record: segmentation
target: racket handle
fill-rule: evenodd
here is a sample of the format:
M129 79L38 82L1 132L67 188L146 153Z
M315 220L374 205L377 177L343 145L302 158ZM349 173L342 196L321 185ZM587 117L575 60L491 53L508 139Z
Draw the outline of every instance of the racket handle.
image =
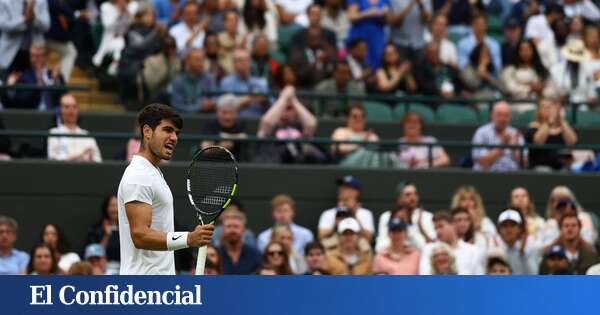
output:
M198 251L196 271L195 272L196 275L204 275L205 264L207 255L207 246L201 246L203 247L199 247Z

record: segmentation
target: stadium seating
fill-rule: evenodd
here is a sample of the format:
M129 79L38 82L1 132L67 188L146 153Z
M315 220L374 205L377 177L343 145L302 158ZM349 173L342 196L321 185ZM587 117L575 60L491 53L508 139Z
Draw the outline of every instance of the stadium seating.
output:
M393 121L393 113L388 104L374 101L364 101L363 105L366 111L368 119L371 121Z
M436 114L436 122L441 123L452 124L456 124L460 123L465 124L477 124L479 121L477 112L471 108L467 105L457 104L443 104L437 109Z

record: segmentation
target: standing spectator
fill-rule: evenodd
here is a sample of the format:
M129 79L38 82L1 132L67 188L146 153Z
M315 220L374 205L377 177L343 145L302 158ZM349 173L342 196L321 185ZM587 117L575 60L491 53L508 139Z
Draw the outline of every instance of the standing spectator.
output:
M266 36L270 47L274 47L277 42L277 15L271 2L267 0L245 0L242 10L243 24L245 28L242 33L248 32L248 43L252 43L259 36Z
M103 201L101 209L101 220L90 229L87 236L86 244L100 244L104 249L108 263L108 268L111 274L119 272L120 258L120 241L118 227L118 219L117 196L114 194L108 194Z
M518 210L524 219L527 232L529 238L537 241L538 242L542 242L544 234L544 230L545 222L544 218L537 214L535 208L535 204L526 188L518 186L511 191L510 196L509 207Z
M487 252L493 239L491 235L484 234L481 230L476 230L473 218L468 209L460 207L456 207L451 210L452 219L454 227L455 227L458 237L465 242L474 245L484 252Z
M538 103L535 120L529 124L524 136L527 143L542 145L546 144L565 145L574 145L577 141L577 135L573 129L569 124L561 115L561 108L558 102L548 99L541 99ZM566 167L564 158L561 157L561 152L557 149L531 149L529 155L529 168L542 170L551 169L558 170Z
M283 244L277 241L272 241L266 246L263 258L265 264L275 269L277 275L289 275L293 274L293 273L288 261L288 253L284 248Z
M215 80L211 73L204 71L204 54L202 50L197 48L189 50L185 59L184 71L177 76L172 83L171 105L181 112L210 112L214 110L215 105L215 101L206 94L216 90L216 85Z
M93 65L91 61L96 50L96 43L92 33L92 24L100 25L98 19L99 12L97 4L95 0L70 0L68 2L70 7L74 12L75 18L72 23L71 30L72 28L71 40L75 47L77 53L77 57L75 63L80 69L88 71L92 70Z
M385 43L385 37L384 30L386 17L389 11L390 4L389 0L379 0L375 1L363 0L353 0L348 2L348 16L352 24L348 36L348 40L362 39L366 41L368 45L367 62L371 67L375 69L379 68L382 53Z
M521 275L533 275L538 274L538 268L541 260L542 250L542 245L534 239L528 237L525 228L525 224L520 213L516 210L508 209L501 213L498 219L498 227L500 238L498 241L499 249L505 256L511 267L514 274Z
M432 249L429 254L428 261L430 261L431 275L458 275L458 270L455 256L451 248L448 244L441 242L436 242L431 244L432 245Z
M60 137L52 136L48 138L48 147L47 151L48 159L52 160L69 161L98 162L102 161L101 154L95 139L87 137L80 137L76 138L68 137ZM79 112L77 102L73 95L69 94L64 94L60 100L60 122L57 127L51 128L49 134L70 134L85 135L89 132L83 129L78 126L79 116Z
M239 159L242 152L241 144L235 141L235 139L242 139L247 137L245 123L238 119L238 100L233 94L226 94L219 97L216 107L216 118L203 125L201 134L221 137L224 140L218 141L205 140L201 143L201 147L204 148L215 145L222 146L228 149Z
M299 225L293 222L295 214L295 202L289 195L279 194L274 197L271 201L272 216L274 220L274 226L282 225L289 226L290 229L293 235L294 242L293 243L293 250L297 253L303 253L306 245L314 240L312 232L306 228ZM260 251L264 251L273 231L273 228L269 228L259 234L257 240L257 246Z
M552 26L556 20L564 19L564 10L562 6L556 3L550 2L545 7L544 13L533 16L530 17L527 21L525 29L524 37L528 39L532 39L537 46L542 42L547 41L554 41L554 36Z
M159 23L163 24L167 28L177 23L181 16L182 6L186 2L183 0L152 0L153 7L155 8L157 15L157 19Z
M205 37L204 44L203 48L205 53L204 70L212 74L215 79L215 82L220 82L221 80L226 74L225 70L223 66L223 57L219 54L220 48L219 46L218 35L214 33L207 33Z
M491 257L488 259L486 271L487 270L486 274L489 275L512 275L513 273L512 269L510 265L504 258L500 257Z
M532 40L522 40L516 45L514 62L502 70L500 77L505 91L509 97L518 99L535 98L542 96L547 84L549 73L541 61L535 45Z
M365 275L371 273L371 257L368 252L360 251L359 246L359 236L361 232L361 227L359 221L352 217L348 217L340 221L337 227L337 231L339 235L339 246L335 249L327 252L326 257L327 270L334 275Z
M513 18L509 18L504 25L504 41L501 46L502 63L505 68L516 64L520 56L520 50L519 45L522 41L521 37L522 33L522 29L521 25L518 20ZM534 48L536 43L533 43ZM537 48L536 51L537 54Z
M544 229L544 245L547 245L554 241L559 237L560 231L559 221L565 215L571 213L576 213L581 223L581 236L588 243L593 244L597 241L598 233L595 229L591 215L587 212L584 209L578 201L574 193L567 186L557 186L552 189L547 202L546 211L546 223Z
M298 82L301 87L308 89L312 89L316 83L331 76L336 58L336 48L326 41L323 34L323 30L319 27L310 27L304 34L304 43L306 44L299 47L295 47L292 51L289 58L289 63L293 68L298 78Z
M248 41L248 33L240 32L238 27L239 23L239 14L235 11L227 11L224 15L224 19L223 23L224 27L223 31L218 33L219 49L219 53L222 59L222 65L227 73L231 73L233 69L234 50L239 49L247 49Z
M406 215L404 220L408 225L407 232L410 243L415 247L420 250L428 243L436 239L436 232L433 223L433 214L425 210L420 203L420 198L419 193L415 184L409 182L407 183L400 183L397 188L396 206L396 210L406 210ZM376 251L378 252L390 245L389 240L387 227L392 215L392 211L386 211L380 215L378 223L378 232L376 244Z
M260 267L261 263L260 254L257 249L245 243L243 237L245 230L246 218L244 214L238 211L231 211L222 219L223 225L222 245L219 248L219 253L223 261L224 274L252 274Z
M78 254L74 252L70 252L69 243L62 229L58 225L50 223L45 225L40 236L40 240L46 244L51 247L59 268L63 271L68 270L73 263L80 261L80 258Z
M442 242L448 245L456 258L457 273L461 275L480 275L484 273L484 253L478 248L459 239L450 214L443 212L439 212L434 215L433 219L438 241ZM432 265L434 263L431 258L437 243L431 243L424 246L422 251L419 269L419 274L424 275L428 275L433 274Z
M450 65L454 67L458 66L458 55L457 48L454 42L450 41L447 36L448 19L445 15L437 14L431 19L431 23L429 33L425 33L425 38L426 42L432 42L436 43L439 47L439 58L442 63Z
M342 49L346 43L350 27L350 23L347 12L344 9L344 0L325 0L321 16L320 23L323 28L334 33L337 40L337 48Z
M0 275L9 275L22 274L24 273L30 258L28 254L13 247L17 239L18 231L18 226L16 221L10 217L0 216Z
M65 86L65 81L58 66L49 70L47 62L48 54L46 46L42 43L33 43L29 49L29 61L30 67L22 72L12 72L9 76L6 83L7 85L22 84L28 84L42 87L47 86ZM55 91L15 90L13 91L7 91L8 102L5 104L7 108L12 107L24 109L31 108L29 109L48 110L53 109L58 106L60 98L63 92Z
M418 83L418 88L420 93L426 95L448 98L456 96L460 96L464 93L465 87L458 71L452 66L443 62L440 58L440 45L435 42L430 42L425 47L425 52L422 60L418 63L420 67L416 67L414 72L415 78Z
M560 245L553 245L546 254L543 260L539 269L541 275L573 275L574 273L566 254L564 247Z
M328 115L326 116L337 117L342 116L347 110L348 99L343 97L346 95L364 95L365 91L364 86L362 81L353 80L350 65L344 60L336 62L332 78L326 79L318 83L314 92L326 94L334 94L339 95L334 99L330 98L322 103L320 101L317 106L316 111L322 114L321 116Z
M391 243L389 247L381 251L375 256L373 264L373 273L377 274L400 275L414 275L418 274L419 262L420 254L418 250L412 246L406 245L407 235L407 224L401 219L395 218L389 221L388 226L389 236Z
M77 51L71 39L72 35L73 24L75 19L74 13L69 4L62 0L47 0L50 18L50 27L47 33L45 34L46 40L49 50L54 51L61 55L60 66L60 72L64 75L66 80L68 81L70 77L71 71L75 63L77 56Z
M272 230L271 237L271 241L275 241L281 243L286 253L287 258L291 269L293 274L302 274L306 272L307 268L305 260L301 253L303 252L297 252L294 248L294 235L289 225L276 225Z
M560 245L565 249L565 253L571 267L576 274L585 274L589 267L598 263L600 260L592 245L584 240L583 240L581 236L582 222L575 213L570 213L562 216L559 222L560 232L559 237L550 245Z
M331 137L332 140L339 141L355 140L356 141L368 141L377 142L379 138L372 129L367 129L366 123L367 119L365 110L363 106L359 104L354 104L349 106L346 122L346 127L339 127L335 129ZM363 148L363 145L350 143L343 143L332 146L333 153L346 157L355 152L359 152L359 150Z
M92 275L117 275L119 272L113 273L109 273L107 266L107 260L106 253L104 247L100 244L90 244L86 246L84 253L84 258L92 267Z
M178 56L184 56L190 48L202 48L204 43L205 33L207 27L208 19L200 20L199 12L200 12L199 4L195 1L188 1L182 6L181 21L170 28L169 33L176 41L177 50Z
M57 259L54 251L52 247L45 243L39 243L33 247L30 252L30 256L31 258L27 266L26 273L29 275L55 275L63 273L59 268L57 263Z
M431 167L436 168L450 165L450 159L442 146L433 146L430 151L428 146L406 145L400 145L398 149L398 159L403 162L411 168L427 168ZM430 144L435 144L438 140L431 136L426 136L422 134L425 125L424 121L419 113L414 111L409 111L404 114L401 121L401 125L403 132L403 136L399 140L402 142ZM431 151L431 166L429 161Z
M28 51L32 43L44 40L43 34L49 30L50 26L50 19L47 1L42 0L28 1L0 0L0 71L4 72L3 76L13 71L23 71L29 68L29 60Z
M469 57L478 45L484 45L488 48L490 60L496 70L502 69L501 51L498 42L494 39L486 35L487 29L487 20L485 16L481 14L475 14L471 19L471 34L461 40L458 44L458 64L461 69L465 68L469 62Z
M259 78L251 75L251 66L249 53L242 49L236 49L233 54L234 62L234 72L224 77L220 84L220 89L227 92L238 93L268 93L268 82L263 78ZM240 117L260 117L265 112L268 105L268 99L264 96L247 95L239 98Z
M578 18L582 19L588 22L596 23L600 22L600 10L597 3L593 1L589 0L563 0L559 2L564 5L564 10L566 17L573 18L571 19Z
M509 104L503 101L500 101L494 104L491 113L491 122L480 127L476 131L472 141L474 145L480 144L489 145L524 145L524 139L518 130L510 125L512 114L511 109ZM519 169L521 165L526 165L527 157L527 150L520 151L515 148L496 148L474 147L472 151L472 155L475 170L504 171L514 171Z
M272 83L277 72L279 66L279 62L274 58L273 58L269 52L269 44L268 39L265 35L261 34L257 34L253 39L252 44L252 52L251 57L252 59L251 72L254 76L266 79L268 82Z
M456 190L452 198L450 208L453 209L459 207L468 210L474 225L476 231L480 231L489 236L493 236L497 234L496 228L493 222L486 214L484 203L481 195L474 186L468 185L463 185Z
M392 43L387 43L383 51L381 66L376 72L377 84L377 90L379 93L392 94L396 95L409 94L417 90L417 83L411 71L412 65L411 61L407 59L403 60L396 45Z
M305 257L308 269L308 271L304 274L309 275L325 275L329 274L326 270L325 249L323 245L317 241L309 243L305 246Z
M499 94L500 84L498 80L499 69L494 65L490 51L488 46L484 44L477 44L470 53L468 63L464 67L462 74L463 80L469 90L473 92L473 97L481 97L488 98L497 97Z
M391 31L390 38L393 43L398 46L407 58L412 61L421 51L425 45L425 32L431 16L432 10L432 5L431 0L390 0L390 12L387 18Z
M177 57L175 41L169 34L162 39L160 51L144 59L140 75L144 90L144 103L157 102L164 103L168 103L169 96L167 90L168 87L181 70L181 62Z

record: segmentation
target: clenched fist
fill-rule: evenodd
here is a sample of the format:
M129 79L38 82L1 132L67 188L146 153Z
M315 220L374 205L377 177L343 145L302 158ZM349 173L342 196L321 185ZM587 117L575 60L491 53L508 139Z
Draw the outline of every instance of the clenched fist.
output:
M197 225L195 229L192 232L188 233L188 237L187 242L188 246L193 247L200 247L208 245L211 242L214 230L214 226L211 224L206 225Z

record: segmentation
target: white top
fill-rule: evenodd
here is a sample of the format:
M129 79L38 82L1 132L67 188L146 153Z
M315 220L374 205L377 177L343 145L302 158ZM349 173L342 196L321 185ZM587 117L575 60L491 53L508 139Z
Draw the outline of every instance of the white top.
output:
M174 255L172 251L158 251L138 249L134 246L131 236L128 220L125 209L125 204L134 201L146 203L152 206L152 219L151 228L165 233L174 231L174 221L173 198L169 187L159 169L153 165L145 158L138 155L134 155L122 178L118 188L118 208L121 262L120 269L120 275L175 275Z
M436 240L436 234L433 222L433 213L418 208L413 211L411 217L411 221L414 222L407 227L407 234L408 242L415 247L420 250L427 244L426 239L420 231L418 223L420 217L420 223L424 231L431 240ZM390 246L390 242L388 232L388 223L391 215L391 211L382 212L378 222L378 233L375 246L376 252L380 252Z
M458 65L458 55L457 48L454 42L451 41L444 37L439 44L439 56L442 63L453 65ZM428 30L425 34L425 41L428 43L434 39L431 34Z
M482 251L474 245L465 242L461 240L459 240L456 248L452 249L456 260L457 271L459 275L483 275L485 272L484 263L485 265L485 252ZM431 253L436 244L437 243L429 243L423 248L420 261L419 272L420 275L432 275L431 260Z
M587 20L593 21L594 22L598 22L600 19L600 9L590 0L583 0L568 4L564 4L564 1L560 1L562 5L563 3L565 15L569 17L580 16Z
M308 27L308 20L306 15L306 11L309 5L313 3L313 0L274 0L275 4L281 6L284 11L289 14L295 15L296 17L294 22L299 25L304 27Z
M539 14L529 18L526 25L525 30L525 37L529 39L534 37L540 41L553 40L554 38L554 34L544 14Z
M522 251L521 249L523 246L521 241L519 240L511 247L503 241L501 237L495 237L493 243L495 247L490 248L490 252L497 254L501 253L510 265L514 275L537 275L539 270L539 265L542 259L543 251L543 245L534 238L528 238Z
M592 71L585 61L581 63L579 68L577 85L573 87L570 73L568 69L568 64L567 60L562 60L561 62L554 65L550 68L551 80L551 85L560 96L569 96L570 101L576 103L586 102L597 96L595 91L596 83Z
M415 168L429 168L429 146L401 145L400 145L397 152L399 161L400 160L408 165L414 158L418 163ZM432 149L432 161L440 157L444 152L443 148L439 146L433 146ZM430 136L421 136L419 143L431 143L429 144L437 143L437 138ZM407 141L405 137L403 137L398 140L403 141Z
M93 162L102 162L101 154L95 139L90 137L75 138L73 137L49 137L47 151L48 159L53 160L58 160L63 161L67 160L71 157L82 154L85 150L90 149L93 151ZM72 130L63 125L49 129L49 134L64 134L87 135L88 131L78 127L74 130Z
M191 42L189 46L186 46L186 43L193 33L193 30L189 28L187 24L183 22L179 22L171 27L168 33L175 39L176 43L177 51L178 55L182 56L188 49L193 48L202 48L204 42L205 34L204 30L200 31L194 38Z
M363 208L358 208L356 214L356 218L359 222L362 228L372 233L374 232L374 221L372 213L370 210ZM333 229L335 225L335 219L337 211L337 208L332 208L324 211L319 218L318 229Z
M81 260L78 254L73 252L69 252L62 255L61 256L58 263L58 267L65 272L67 272L74 263L81 261Z
M586 241L591 244L595 244L598 237L595 230L593 226L591 217L588 213L584 212L579 212L578 217L582 223L582 226L580 234L582 238ZM560 229L557 220L553 218L549 218L551 219L546 220L543 230L543 245L547 246L551 244L558 238L560 234Z

